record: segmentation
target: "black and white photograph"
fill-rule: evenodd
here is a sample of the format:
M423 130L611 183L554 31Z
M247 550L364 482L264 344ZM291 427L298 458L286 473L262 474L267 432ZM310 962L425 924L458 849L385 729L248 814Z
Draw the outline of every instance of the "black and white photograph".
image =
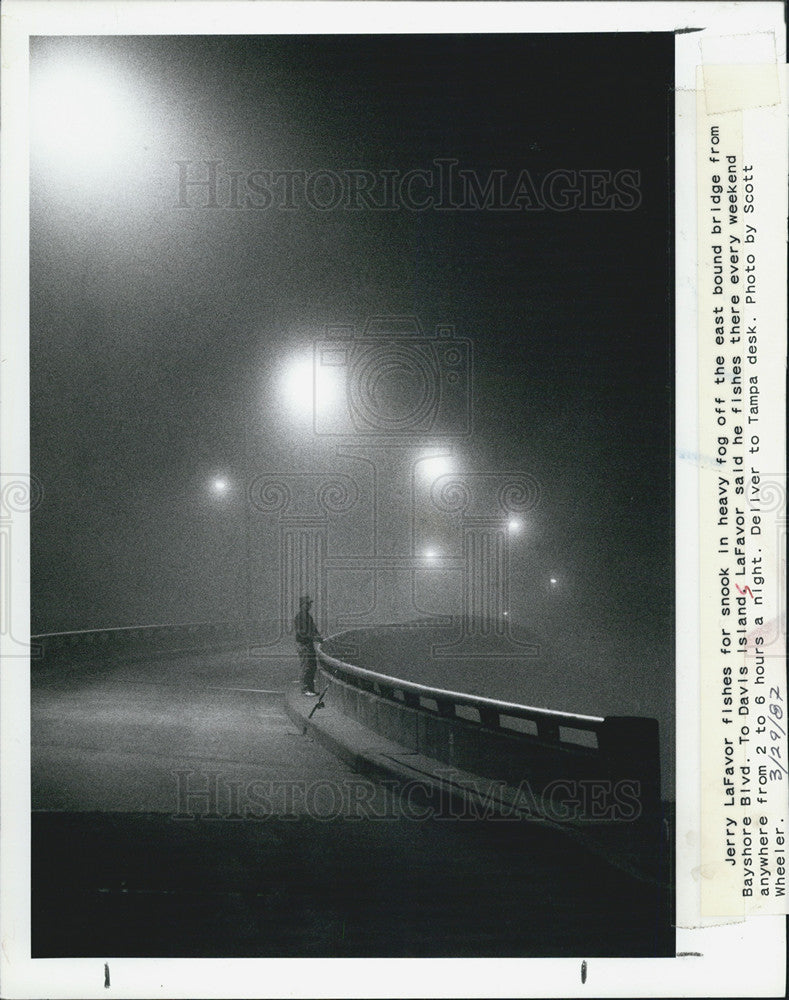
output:
M27 550L4 528L4 568L25 561L28 633L3 625L6 654L26 700L21 753L30 960L89 960L95 995L136 995L123 960L217 959L569 959L574 990L606 959L679 959L677 900L678 700L677 582L685 572L677 531L677 427L677 29L453 30L451 15L432 31L409 24L410 3L380 31L356 24L348 9L327 29L329 4L300 4L304 21L250 31L217 26L171 30L46 30L28 37L28 176L29 338L24 340L30 469L3 469L3 508L29 512ZM297 961L289 990L302 995Z
M31 472L42 493L31 522L31 633L41 652L31 668L32 947L34 956L660 956L673 954L671 842L673 838L672 227L673 36L461 35L34 38L31 43Z

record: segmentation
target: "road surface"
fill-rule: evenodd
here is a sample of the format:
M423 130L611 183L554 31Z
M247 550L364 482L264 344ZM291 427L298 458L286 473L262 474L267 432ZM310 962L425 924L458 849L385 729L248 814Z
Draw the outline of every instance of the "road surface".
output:
M174 956L597 956L674 954L668 900L657 890L632 879L552 832L529 824L442 819L356 773L296 728L282 711L284 693L296 670L296 659L249 660L242 652L228 650L53 663L33 670L32 690L32 927L34 956Z

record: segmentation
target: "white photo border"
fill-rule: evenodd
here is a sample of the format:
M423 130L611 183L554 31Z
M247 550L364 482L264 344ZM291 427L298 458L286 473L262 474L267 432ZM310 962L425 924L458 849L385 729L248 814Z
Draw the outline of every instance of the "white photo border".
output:
M112 989L104 989L104 959L30 959L30 768L29 670L25 659L6 660L0 673L2 753L2 842L0 846L0 984L3 997L183 997L542 996L783 996L785 983L786 921L782 916L722 921L701 918L699 907L699 781L700 754L698 676L698 536L694 515L699 502L694 464L676 460L677 867L677 957L673 959L589 959L585 984L581 983L579 959L112 959ZM662 3L374 2L299 0L254 3L177 0L105 2L5 0L2 11L2 270L0 303L2 330L2 451L4 471L29 473L27 80L29 36L67 34L273 34L467 32L676 32L676 191L676 455L695 453L698 438L695 280L680 280L696 273L696 219L695 72L701 60L700 38L767 32L775 36L777 64L782 68L786 58L783 3ZM21 515L15 520L12 578L1 581L11 596L11 630L16 637L29 636L29 521Z

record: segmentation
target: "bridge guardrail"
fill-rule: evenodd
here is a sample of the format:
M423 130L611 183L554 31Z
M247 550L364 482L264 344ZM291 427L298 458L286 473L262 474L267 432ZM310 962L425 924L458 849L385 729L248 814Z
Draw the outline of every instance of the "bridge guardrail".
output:
M644 717L587 715L531 706L421 684L352 664L326 651L323 646L340 646L350 633L339 633L322 642L316 651L327 689L327 702L400 745L475 774L517 786L526 780L539 790L563 782L571 784L605 782L609 790L628 781L637 788L640 817L655 817L660 809L660 769L658 720Z
M84 654L104 649L108 650L122 648L128 649L134 646L147 649L159 647L180 648L179 643L186 643L186 649L229 640L241 632L245 634L250 623L234 621L201 621L127 626L42 633L31 635L31 658L41 665L52 653Z
M329 672L364 690L371 691L384 697L396 698L400 695L404 703L411 707L424 707L423 700L435 702L438 714L446 718L457 718L457 708L468 708L477 710L480 724L499 729L502 717L534 721L538 735L544 739L559 740L561 727L598 734L605 726L605 718L533 707L466 693L437 688L383 674L345 662L326 653L320 646L318 650L319 660Z

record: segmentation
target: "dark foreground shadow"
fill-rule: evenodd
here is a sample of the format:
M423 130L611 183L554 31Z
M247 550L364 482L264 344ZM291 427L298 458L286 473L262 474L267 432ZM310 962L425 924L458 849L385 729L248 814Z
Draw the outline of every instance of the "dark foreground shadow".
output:
M626 875L556 832L527 823L490 820L463 821L432 817L420 822L402 815L380 820L273 818L265 821L179 820L160 814L38 812L32 818L32 957L278 957L674 956L671 893Z

